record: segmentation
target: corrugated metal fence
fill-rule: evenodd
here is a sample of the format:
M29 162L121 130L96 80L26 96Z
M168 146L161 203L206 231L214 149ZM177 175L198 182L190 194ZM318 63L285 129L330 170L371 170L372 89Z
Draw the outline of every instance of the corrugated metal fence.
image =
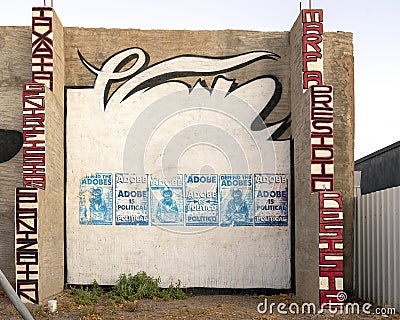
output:
M355 290L359 297L382 306L386 306L395 307L400 313L400 187L396 187L356 197L356 204L354 230L355 257L354 261L355 265L354 272L355 276L354 281Z

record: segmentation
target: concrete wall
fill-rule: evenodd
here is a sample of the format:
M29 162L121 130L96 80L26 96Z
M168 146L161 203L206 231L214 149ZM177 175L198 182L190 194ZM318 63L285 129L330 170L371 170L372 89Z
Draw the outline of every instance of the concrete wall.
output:
M0 134L1 139L0 143L2 163L0 163L0 215L1 219L0 228L0 268L5 274L8 279L13 282L15 281L15 253L14 242L15 232L14 224L15 208L14 203L16 187L22 186L22 149L20 150L22 143L22 87L23 83L31 79L31 67L30 63L31 51L31 32L29 27L0 27L0 95L1 99L0 104ZM1 130L12 130L7 133ZM7 153L11 157L4 157ZM13 157L12 157L15 152L19 152ZM9 145L6 141L10 141Z
M64 282L63 240L64 234L63 217L64 171L63 130L64 85L68 87L67 96L72 105L67 105L67 117L70 121L66 131L68 168L67 207L67 235L70 241L67 253L69 274L68 281L79 283L90 283L95 278L110 285L120 273L138 271L144 268L155 275L165 275L165 282L181 277L187 286L256 287L287 288L291 286L290 261L295 258L295 290L303 300L318 302L318 224L319 220L318 195L310 193L310 93L302 90L301 19L297 20L291 32L215 31L176 31L156 30L63 28L55 17L54 40L54 90L46 92L46 166L48 185L45 191L39 190L39 231L40 294L42 300L61 290ZM131 102L136 98L140 108L135 110L119 109L115 94L110 103L114 108L103 110L112 93L125 90L120 88L121 82L107 83L106 73L96 75L112 55L131 47L141 48L150 55L147 69L164 60L187 54L216 57L236 55L258 50L268 50L280 56L275 59L260 59L236 68L193 74L164 74L151 83L152 88L171 80L183 81L193 86L200 77L210 87L218 74L223 75L214 94L226 90L234 78L238 84L247 84L259 76L273 76L264 82L258 81L258 90L239 90L236 85L230 88L231 95L261 111L268 99L272 99L277 83L269 80L276 78L283 87L279 97L275 96L276 106L267 108L262 115L268 125L286 118L291 111L292 126L283 130L276 140L288 138L292 132L294 151L294 171L295 219L286 226L214 228L205 234L199 233L183 237L177 233L165 232L150 226L84 225L80 223L80 203L82 178L87 175L105 172L113 175L131 167L124 155L127 136L140 138L142 131L135 132L128 126L121 131L123 124L144 110L144 106L154 101L143 99L156 96L153 91L143 94L144 85L128 98ZM344 269L345 291L351 291L354 112L353 61L352 36L348 32L324 33L324 82L334 88L335 190L343 192L344 230ZM1 114L0 129L22 131L21 87L23 83L31 80L31 37L30 28L5 27L0 29L2 56L0 63ZM0 266L9 278L14 279L14 189L22 185L22 158L21 151L14 157L1 163L0 206L3 222L0 231L4 236L0 240ZM277 173L289 174L290 156L287 142L274 141L277 158L274 164ZM161 163L161 154L157 154L157 147L164 142L161 133L144 162L149 169ZM200 263L189 266L184 256L200 243ZM295 256L290 257L290 223L295 223ZM202 159L193 155L185 173L193 173ZM261 250L258 256L243 257L242 252L252 252L252 240ZM182 122L199 121L203 113L181 118ZM168 95L179 85L175 82L158 93ZM136 63L134 59L127 65L109 70L125 72ZM257 123L249 123L250 116L239 121L254 126L256 134L264 132L257 129ZM11 134L18 140L19 134L1 131L0 136L3 140ZM178 264L183 267L174 274L163 271L173 269ZM207 68L216 68L214 60L201 65ZM251 173L255 173L254 157L250 158ZM7 142L1 146L9 151L13 143ZM230 127L220 120L219 124L228 131ZM213 248L223 248L207 252L210 242ZM161 273L157 267L167 260ZM241 272L252 270L252 278ZM246 148L252 144L239 139ZM226 170L219 168L214 173L222 174ZM261 153L261 159L268 159L267 153ZM217 140L224 144L223 136L217 136ZM192 273L198 269L203 278ZM189 134L180 142L187 143ZM143 236L147 239L140 247ZM278 128L269 127L274 133ZM115 150L116 140L119 147Z
M361 171L361 194L365 194L384 189L394 187L400 185L400 141L393 144L355 161L355 171Z
M231 30L217 31L159 30L113 29L71 28L64 28L65 42L66 86L93 86L95 75L84 68L77 53L78 49L88 62L99 68L105 62L107 58L124 49L134 47L140 47L151 55L150 65L175 56L189 54L208 56L228 56L255 50L267 50L280 55L279 64L271 60L262 60L239 70L229 72L229 76L241 83L248 81L256 74L263 73L265 69L271 74L276 76L282 83L282 95L277 106L269 117L269 121L278 121L287 115L290 109L289 84L289 77L288 32L264 32ZM185 77L187 81L194 84L198 77ZM202 76L210 86L212 82L212 77Z
M39 231L38 235L39 247L39 266L40 270L39 285L39 299L41 303L47 299L62 291L65 283L64 278L64 175L63 177L64 169L64 52L63 27L56 14L53 12L53 58L54 69L53 76L53 91L46 87L45 98L45 114L46 120L45 124L46 154L46 190L38 190L38 213Z
M105 72L99 72L93 88L70 87L67 92L67 173L67 192L67 257L68 283L90 283L94 278L102 284L113 284L121 273L134 273L143 270L167 280L163 284L180 279L184 287L251 288L290 288L290 223L259 226L247 219L240 227L235 224L228 226L223 213L227 204L222 183L218 186L220 220L217 224L190 225L179 220L176 225L164 225L154 212L152 201L158 200L157 187L150 186L150 222L145 219L141 226L118 223L117 219L103 220L87 214L90 210L86 198L87 192L94 192L87 186L95 179L109 181L116 188L114 203L103 196L114 208L114 215L118 214L119 188L113 178L122 173L150 174L154 177L199 173L206 166L221 179L227 174L284 174L288 179L290 175L289 141L268 141L268 130L251 130L252 125L259 113L270 123L285 119L289 114L288 33L268 33L237 31L155 31L86 29L66 28L65 35L67 82L76 86L91 85L94 80L83 64L90 64ZM138 63L148 55L150 62L118 87L104 106L103 96L110 75L104 71L114 69L126 54L138 54ZM225 159L210 149L209 145L224 152ZM189 92L187 85L194 87L198 79L206 80ZM103 183L102 194L113 194ZM136 86L147 89L129 94ZM271 60L265 50L278 54ZM173 199L181 199L180 191L176 191ZM130 47L137 47L131 51L116 52ZM78 60L78 48L85 60ZM235 148L243 150L243 160ZM274 98L277 103L275 109L271 102ZM249 195L247 201L252 202L253 196ZM82 255L82 242L86 244ZM227 58L232 55L242 55L234 58Z

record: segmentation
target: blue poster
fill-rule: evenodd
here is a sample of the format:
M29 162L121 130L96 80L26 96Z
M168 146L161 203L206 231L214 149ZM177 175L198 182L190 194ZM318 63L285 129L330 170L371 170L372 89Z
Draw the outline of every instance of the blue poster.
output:
M252 174L232 174L230 175L219 175L219 189L221 226L251 226L254 224L253 213L253 191Z
M283 174L255 174L254 177L255 188L254 192L255 200L255 216L254 218L256 226L288 226L288 184L287 177Z
M111 173L97 173L95 174L88 175L81 179L80 185L79 204L79 208L80 224L107 225L112 225L113 209L113 182Z
M151 197L150 199L151 215L152 225L183 225L183 176L180 174L168 179L163 178L151 177L150 182Z
M216 226L219 224L218 191L218 176L215 174L206 175L196 174L189 174L184 176L185 180L185 225L190 226Z
M148 194L148 177L146 174L142 175L116 173L115 176L115 221L116 225L149 225L148 202L149 199Z

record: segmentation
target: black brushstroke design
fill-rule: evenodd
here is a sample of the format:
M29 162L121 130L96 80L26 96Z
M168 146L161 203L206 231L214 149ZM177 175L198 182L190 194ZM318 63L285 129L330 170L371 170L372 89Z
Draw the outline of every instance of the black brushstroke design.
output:
M275 82L275 90L272 97L271 98L266 105L261 111L258 117L254 119L253 123L251 125L251 130L254 131L259 131L264 129L265 128L265 124L264 122L274 109L280 100L281 99L282 91L282 86L281 82L277 79L277 77L271 75L269 76L264 76L256 78L255 79L263 78L268 77L274 80ZM274 124L268 125L267 124L268 128L270 126ZM243 84L244 85L247 83Z
M258 57L237 65L217 71L178 71L161 74L144 81L130 90L121 101L122 102L138 91L142 90L147 91L156 86L164 83L175 82L183 84L188 88L190 93L196 86L201 86L212 94L218 79L222 78L232 82L232 86L228 89L227 96L231 93L242 86L259 79L268 78L275 80L275 90L272 97L251 124L251 131L260 131L280 123L281 124L275 132L271 136L270 140L278 141L289 140L290 138L281 138L291 126L291 114L278 121L268 122L267 119L280 101L282 94L282 84L275 75L265 75L254 78L240 85L236 81L236 79L229 79L220 74L223 72L228 72L239 69L260 60L270 59L277 61L281 56L272 52L265 51L272 55ZM106 85L103 97L104 111L108 102L116 91L110 94L111 84L128 81L145 70L174 59L182 57L205 58L215 60L224 60L240 56L244 54L215 57L200 55L187 54L175 56L158 62L149 66L150 58L148 53L141 48L131 47L117 52L104 61L100 69L91 65L89 66L100 73L104 66L114 57L127 50L134 49L140 49L145 56L145 61L143 65L133 73L120 79L109 79ZM193 76L216 76L210 88L203 79L198 79L194 85L192 85L184 81L175 79L178 78L190 77ZM122 60L115 68L112 72L117 73L125 66L134 59L138 59L139 55L135 53ZM79 58L84 66L91 72L97 75L94 71L89 69L85 62L88 63L78 49ZM256 51L245 52L247 53L258 52Z
M153 87L165 82L171 79L176 78L181 78L194 76L198 75L209 76L213 76L218 75L222 72L229 72L244 67L253 63L260 60L269 59L276 60L281 57L278 55L273 56L264 56L254 59L245 62L237 65L231 68L227 68L219 71L203 72L198 72L194 71L188 72L176 72L166 73L162 75L154 77L153 78L143 82L143 83L130 91L121 102L125 100L130 96L139 91L147 87ZM148 67L152 67L170 60L181 57L205 58L219 60L224 60L240 56L241 54L229 56L217 57L213 57L198 55L194 55L189 54L185 55L182 55L167 59L150 66ZM187 85L190 86L190 84Z
M276 141L283 141L288 140L291 138L290 136L286 138L281 138L281 137L291 126L291 113L289 113L289 115L282 120L272 123L267 123L267 127L270 127L277 124L281 123L281 125L274 131L269 140Z
M143 66L138 69L137 71L130 75L117 80L113 79L109 79L105 88L103 97L104 105L104 110L107 103L111 97L110 91L111 87L114 83L118 83L126 81L130 79L138 74L148 67L150 61L150 57L147 52L143 51L146 60ZM122 70L122 68L134 59L138 59L139 55L135 53L127 57L120 62L112 72L116 73ZM124 49L112 55L106 59L103 63L101 69L105 65L114 57L127 49ZM85 59L78 49L78 55L82 63ZM97 76L98 75L88 68L89 71L93 73ZM102 70L94 67L99 72Z
M228 91L226 96L230 93L234 91L235 90L241 86L236 82L236 79L230 78L228 78L222 75L217 75L214 79L211 85L211 88L214 89L219 79L223 79L227 81L232 82L231 86Z
M23 144L23 136L21 132L13 130L8 130L0 129L0 163L6 162L12 159L20 150Z
M125 100L135 93L141 90L150 88L169 81L175 78L181 78L201 75L206 76L211 76L218 75L222 72L228 72L239 69L258 61L268 59L273 60L277 60L281 57L273 52L263 51L266 53L270 53L270 55L257 57L231 67L215 71L182 71L168 72L151 78L143 82L139 85L135 87L125 95L121 102ZM100 72L110 59L127 50L134 49L141 49L145 55L145 63L135 72L126 77L117 80L109 79L107 83L104 98L104 109L114 93L109 96L109 90L112 84L116 82L127 81L143 71L143 70L152 68L156 66L178 58L204 58L212 60L226 60L244 55L240 54L227 56L213 57L201 55L187 54L175 56L158 62L149 66L149 61L150 59L148 53L140 48L132 47L120 51L111 56L103 63L101 68L99 69L91 65L94 69ZM120 71L123 67L127 63L138 56L137 54L133 54L122 60L115 69L114 72ZM88 63L78 49L78 55L83 65L87 67L85 63ZM250 51L245 54L253 53L258 51ZM190 89L192 87L188 84L187 84ZM95 73L88 68L90 72Z
M260 131L278 124L281 123L281 124L277 130L273 132L269 140L277 141L281 141L288 140L290 138L281 138L282 135L290 128L291 124L291 114L290 114L284 118L274 122L267 122L268 117L272 112L280 101L282 94L282 84L276 76L272 75L264 75L252 79L240 85L236 84L230 88L229 93L247 84L256 80L267 78L274 80L275 84L275 89L273 94L271 98L266 105L261 111L258 116L254 119L251 125L251 131Z

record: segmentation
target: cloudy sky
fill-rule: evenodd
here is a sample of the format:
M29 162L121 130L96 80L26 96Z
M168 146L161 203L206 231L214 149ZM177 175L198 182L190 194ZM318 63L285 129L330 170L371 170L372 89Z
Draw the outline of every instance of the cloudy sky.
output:
M400 29L399 17L400 9L400 1L392 0L371 1L351 0L312 0L312 8L324 8L324 31L349 31L354 33L356 122L355 149L355 158L357 159L381 148L400 140L400 100L396 96L400 72L400 45L398 33ZM146 29L243 29L265 31L278 31L289 30L299 13L300 1L280 0L248 0L244 1L232 0L204 0L198 1L176 0L147 0L143 1L125 0L53 0L53 5L64 26L133 28ZM0 12L0 25L31 25L31 6L42 6L45 0L3 0ZM310 0L302 0L302 8L308 8ZM51 5L51 0L47 0L47 5Z

